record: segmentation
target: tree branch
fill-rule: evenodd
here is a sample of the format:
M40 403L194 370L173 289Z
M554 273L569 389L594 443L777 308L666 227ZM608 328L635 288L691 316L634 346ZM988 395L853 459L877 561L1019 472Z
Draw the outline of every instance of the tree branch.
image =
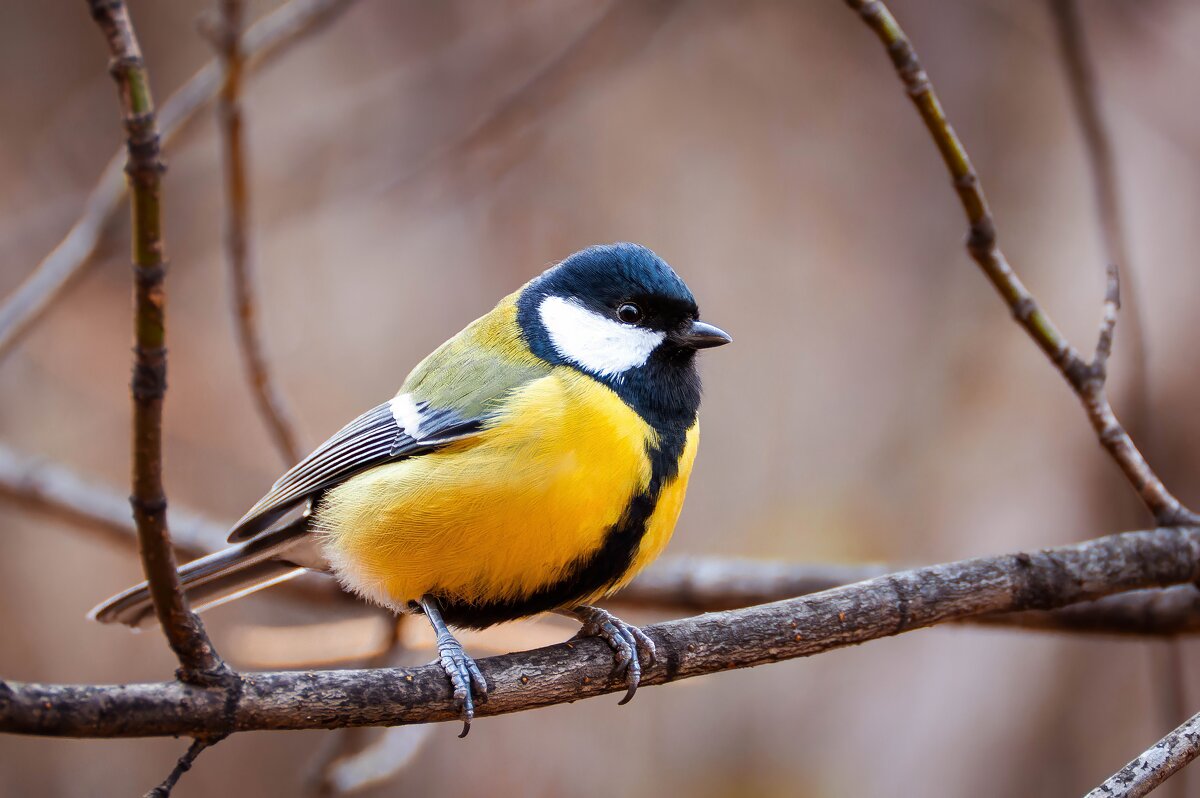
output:
M29 329L40 320L50 307L83 272L95 251L106 227L122 205L127 189L124 172L125 156L123 148L110 159L97 183L85 201L82 214L65 237L41 262L0 308L0 359L7 355ZM247 31L243 43L247 70L253 70L270 62L290 46L335 20L354 0L291 0L262 19ZM206 65L164 103L159 114L160 134L165 147L196 115L221 87L221 69L215 60Z
M133 410L133 463L131 504L138 535L138 548L160 625L181 666L181 677L191 681L205 681L228 671L208 640L198 616L190 611L180 586L166 521L166 499L162 482L162 408L166 387L165 304L164 276L166 264L161 225L160 189L163 170L155 111L147 73L136 36L122 0L89 0L90 12L105 36L111 54L110 71L116 81L127 139L128 161L126 167L131 193L131 230L134 270L135 342L132 384Z
M0 444L0 496L102 534L106 540L125 546L136 543L137 533L130 515L128 498L100 485L83 480L72 471L62 466L30 458ZM223 547L228 530L225 526L173 505L170 511L173 547L188 559L201 557Z
M1141 798L1149 793L1200 755L1200 712L1187 720L1148 750L1128 764L1098 787L1088 793L1085 798Z
M146 793L145 798L169 798L175 786L182 775L190 770L196 759L205 749L214 745L222 738L213 738L197 737L179 759L171 772L162 783Z
M998 245L993 219L978 177L966 151L946 117L930 81L906 36L888 9L880 0L846 0L883 43L900 79L934 141L951 176L969 224L968 251L1012 311L1016 320L1057 368L1080 399L1102 446L1108 451L1159 524L1200 524L1200 517L1182 505L1155 474L1113 412L1105 391L1106 372L1103 354L1089 363L1083 360L1021 282ZM1105 324L1111 344L1111 327L1106 316ZM1103 333L1099 348L1105 346Z
M1070 546L921 567L786 601L658 624L644 629L657 646L660 662L643 674L643 686L811 655L921 628L989 613L1056 608L1122 591L1192 582L1200 577L1200 528L1174 527L1113 535ZM458 718L448 682L437 663L420 668L239 674L237 691L215 690L179 682L103 686L0 683L0 731L53 736L110 737L222 734L250 730L329 728L438 722ZM598 696L625 689L622 679L612 677L612 652L602 640L573 640L554 646L479 660L489 687L489 700L478 709L478 715L498 715Z
M205 30L219 55L224 77L217 104L217 114L224 156L224 172L226 196L225 219L225 244L236 333L248 382L260 415L280 456L288 466L299 462L303 455L287 405L274 379L262 343L256 317L257 300L253 283L253 266L250 255L250 204L241 101L241 89L245 58L242 41L243 7L241 0L220 0L217 20Z
M1120 203L1119 181L1109 132L1100 108L1100 99L1093 61L1089 54L1077 3L1073 0L1052 0L1050 4L1051 15L1058 38L1059 48L1075 113L1084 141L1090 171L1093 180L1095 202L1105 259L1112 269L1118 266L1125 273L1125 284L1132 285L1134 277ZM1129 365L1135 401L1131 415L1134 428L1144 434L1148 404L1147 356L1137 292L1125 290L1126 327L1130 330L1132 354Z

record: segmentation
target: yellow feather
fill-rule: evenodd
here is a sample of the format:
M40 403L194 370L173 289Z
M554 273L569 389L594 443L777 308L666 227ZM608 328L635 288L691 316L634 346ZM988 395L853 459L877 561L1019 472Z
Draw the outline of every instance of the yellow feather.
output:
M656 433L610 389L573 369L558 366L548 376L526 384L502 402L500 415L481 434L438 451L369 470L328 491L315 520L328 556L343 583L363 596L398 609L428 593L448 595L470 603L520 598L563 577L568 566L600 548L608 528L617 523L630 498L648 486L652 470L645 448L656 441ZM692 426L676 479L664 486L628 578L658 555L668 542L681 506L698 440L697 427Z

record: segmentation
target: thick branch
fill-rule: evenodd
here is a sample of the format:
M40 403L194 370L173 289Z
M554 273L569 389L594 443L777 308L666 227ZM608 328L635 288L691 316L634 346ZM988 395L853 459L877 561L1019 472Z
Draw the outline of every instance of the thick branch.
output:
M160 199L161 175L165 168L160 156L158 129L148 76L128 13L121 0L90 0L91 13L105 35L112 57L109 68L116 81L127 139L128 160L126 167L131 193L131 230L134 270L134 305L133 428L132 505L142 563L160 625L179 661L183 677L198 681L227 670L205 635L200 619L190 611L180 586L166 521L166 499L162 482L162 408L166 386L165 301L164 275L166 262L162 236Z
M218 20L208 32L220 57L224 77L217 104L217 114L224 156L223 162L226 198L225 217L225 240L226 258L230 271L230 281L235 327L248 382L261 417L275 446L288 467L298 462L303 456L286 403L273 377L262 343L257 323L256 300L250 251L250 205L241 98L241 90L245 61L242 33L244 8L241 0L220 0Z
M1200 576L1200 528L1176 527L1114 535L1075 545L1029 553L980 558L905 571L795 599L665 623L645 628L659 651L659 663L644 674L642 685L656 685L711 673L811 655L921 628L989 613L1055 608L1128 590L1193 582ZM213 690L178 682L101 686L0 683L0 731L55 736L108 737L215 734L249 730L327 728L436 722L459 718L444 673L436 663L422 668L241 674L238 691ZM599 639L582 639L532 651L484 659L478 662L489 684L489 700L477 710L480 716L503 714L592 697L625 689L622 680L612 678L612 651Z
M99 180L85 201L82 214L65 237L42 261L0 308L0 358L4 357L83 271L88 264L109 222L121 207L127 190L124 172L125 154L121 149L110 159ZM255 69L268 63L290 46L331 21L352 4L353 0L292 0L265 17L248 30L243 41L247 69ZM165 147L218 91L221 84L221 71L217 61L207 64L163 104L159 117L160 134Z
M1086 798L1141 798L1149 793L1200 755L1200 714L1195 714L1148 750L1128 764L1098 787L1087 794Z
M1105 374L1102 363L1084 361L1018 278L998 245L993 219L978 177L966 151L946 117L929 78L920 63L909 40L885 5L877 0L846 0L850 8L858 12L884 45L901 80L934 141L951 176L969 224L967 249L1011 310L1015 318L1058 369L1080 399L1103 447L1108 451L1159 524L1200 523L1200 517L1188 510L1170 493L1150 467L1112 411L1104 389Z

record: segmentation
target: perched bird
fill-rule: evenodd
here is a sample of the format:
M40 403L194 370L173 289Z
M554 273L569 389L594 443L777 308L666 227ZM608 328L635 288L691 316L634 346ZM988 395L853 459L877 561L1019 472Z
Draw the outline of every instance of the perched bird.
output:
M487 684L448 626L480 628L550 610L581 621L581 636L600 636L614 649L617 672L626 679L628 702L639 684L642 658L654 663L654 644L638 629L591 604L621 588L663 551L674 529L696 454L701 387L695 364L695 351L731 342L725 331L701 321L693 294L666 262L644 246L621 243L584 249L544 272L434 351L412 371L396 396L355 419L281 477L233 528L228 540L239 544L181 567L181 582L194 606L209 607L313 569L333 573L347 590L397 612L423 612L436 632L439 656L469 731L476 698L486 700ZM152 615L152 600L144 582L101 604L91 614L98 621L135 625Z

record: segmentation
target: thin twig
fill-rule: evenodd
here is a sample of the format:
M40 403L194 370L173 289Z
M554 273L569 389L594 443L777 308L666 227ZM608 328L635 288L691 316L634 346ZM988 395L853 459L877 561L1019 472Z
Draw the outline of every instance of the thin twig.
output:
M1149 793L1200 755L1200 712L1190 718L1099 786L1087 794L1086 798L1141 798Z
M247 380L261 417L275 446L287 466L298 462L303 454L296 435L290 412L277 385L264 350L257 322L257 303L250 250L250 210L249 183L241 95L245 58L242 36L244 6L241 0L219 0L216 21L202 27L217 52L223 69L223 80L216 107L222 147L226 198L224 240L229 273L234 322Z
M951 176L969 224L968 251L1012 311L1015 318L1057 368L1080 399L1102 446L1111 454L1158 524L1200 523L1200 518L1169 492L1142 455L1116 417L1106 396L1103 364L1086 362L1056 327L1012 269L997 242L996 228L982 187L967 152L946 117L929 78L920 63L909 40L883 2L876 0L846 0L883 43L900 79L932 137Z
M658 662L643 673L644 686L812 655L922 628L989 613L1057 608L1128 590L1187 583L1200 578L1200 527L1169 527L1104 537L1072 546L929 566L888 575L812 595L735 611L712 613L644 628L658 650ZM459 718L450 687L439 664L410 669L281 672L240 674L238 693L208 690L181 682L102 686L0 683L0 732L58 736L107 737L220 734L251 730L329 728L439 722ZM527 652L482 659L478 663L490 689L488 701L476 709L479 716L503 714L589 698L625 689L623 679L613 675L611 648L602 641L589 637Z
M41 262L0 308L0 360L4 357L83 272L93 255L107 226L123 204L127 189L124 172L125 154L123 148L111 158L84 203L82 214L65 237ZM353 0L291 0L262 19L247 31L243 43L247 70L254 70L272 61L290 46L331 22L352 4ZM221 71L218 63L212 60L202 68L163 104L159 114L160 134L164 147L183 130L201 108L216 95L221 85Z
M181 755L171 773L157 786L146 793L145 798L169 798L176 784L183 774L189 771L197 758L204 750L220 741L224 737L196 737L183 755Z
M1129 384L1133 394L1133 407L1126 410L1135 431L1147 436L1149 392L1147 353L1141 312L1136 289L1136 274L1131 265L1128 243L1120 201L1119 180L1110 134L1102 112L1094 64L1089 52L1076 0L1051 0L1050 8L1074 110L1083 137L1094 188L1095 202L1105 259L1111 268L1118 266L1125 275L1124 326L1128 331L1131 352Z
M160 209L161 175L165 168L160 157L159 136L148 76L128 12L122 0L88 0L92 15L104 34L111 54L110 71L116 81L127 139L128 161L126 167L131 192L131 231L134 271L134 363L131 389L133 400L133 463L131 504L138 533L139 551L158 619L170 646L180 662L182 678L194 681L206 681L229 672L205 634L200 618L190 611L181 589L166 519L166 500L162 480L162 410L166 387L165 302L164 276L166 265Z

